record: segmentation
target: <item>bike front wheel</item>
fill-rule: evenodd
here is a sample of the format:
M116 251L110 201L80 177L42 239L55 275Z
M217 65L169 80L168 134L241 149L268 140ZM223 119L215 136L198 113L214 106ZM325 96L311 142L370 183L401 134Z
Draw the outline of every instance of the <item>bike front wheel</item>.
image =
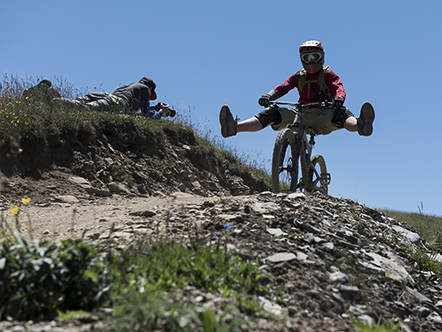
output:
M272 192L278 193L281 191L289 191L293 192L297 190L299 163L299 155L295 157L296 146L297 144L298 135L290 129L286 128L278 132L274 147L272 161Z
M324 194L328 194L328 186L330 182L330 174L327 173L326 165L323 156L318 154L313 156L311 160L311 164L308 175L309 176L309 180L311 184L311 191L315 191Z

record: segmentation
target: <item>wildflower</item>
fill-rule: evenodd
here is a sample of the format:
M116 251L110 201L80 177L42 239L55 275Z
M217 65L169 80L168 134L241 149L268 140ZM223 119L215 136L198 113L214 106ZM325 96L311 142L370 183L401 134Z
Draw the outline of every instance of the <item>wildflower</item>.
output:
M228 231L234 227L234 226L231 225L227 223L227 224L224 225L224 229L225 227L227 232Z
M12 209L11 213L14 215L17 215L19 211L19 207L17 206L14 207L10 209Z
M20 201L24 204L25 204L29 203L31 199L29 198L24 198Z

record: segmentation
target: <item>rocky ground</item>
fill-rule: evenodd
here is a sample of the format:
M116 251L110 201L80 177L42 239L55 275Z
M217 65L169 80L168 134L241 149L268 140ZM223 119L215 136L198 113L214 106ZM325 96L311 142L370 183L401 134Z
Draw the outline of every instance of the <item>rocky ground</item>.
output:
M104 247L130 243L138 239L167 233L183 240L209 234L212 241L223 241L230 250L245 258L261 261L263 270L270 275L269 287L282 286L282 294L277 302L265 297L260 298L262 305L273 317L246 317L246 313L232 312L226 319L237 316L249 319L254 327L241 327L241 331L358 331L349 323L349 317L380 323L400 323L402 331L442 331L442 284L428 272L418 271L403 246L422 242L416 230L373 209L348 200L316 194L273 194L265 184L244 171L238 171L197 145L193 133L187 130L169 130L149 136L130 135L128 129L116 127L99 130L94 137L81 133L66 133L47 141L24 146L23 151L12 141L0 151L0 162L2 189L1 208L7 219L11 219L10 208L28 196L32 202L21 207L20 220L32 219L33 235L57 240L74 236L83 236L95 239ZM104 328L103 322L90 318L73 323L49 322L0 322L0 331L90 331ZM229 301L216 295L191 287L177 291L177 297L202 303L216 312ZM29 233L25 222L20 225L24 234Z

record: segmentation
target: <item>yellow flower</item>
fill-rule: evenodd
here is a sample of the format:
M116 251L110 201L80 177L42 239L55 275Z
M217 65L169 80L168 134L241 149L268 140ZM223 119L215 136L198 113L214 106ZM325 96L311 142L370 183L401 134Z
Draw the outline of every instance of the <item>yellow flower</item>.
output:
M17 206L14 207L10 209L12 209L12 212L10 212L14 215L17 215L19 211L19 207Z
M31 199L29 198L24 198L20 201L24 204L25 204L29 203Z

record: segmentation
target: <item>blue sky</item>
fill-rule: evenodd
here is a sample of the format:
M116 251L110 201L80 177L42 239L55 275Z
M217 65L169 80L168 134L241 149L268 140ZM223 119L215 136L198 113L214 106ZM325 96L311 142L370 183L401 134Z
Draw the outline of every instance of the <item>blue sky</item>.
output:
M333 196L351 199L371 207L416 212L423 202L423 213L442 215L441 189L442 185L441 167L442 111L439 101L442 71L439 61L442 48L442 1L349 1L286 1L204 0L120 1L84 0L68 1L4 1L0 2L2 15L0 41L1 48L0 74L50 78L61 77L78 88L101 86L102 90L111 92L120 85L137 81L144 76L152 77L157 84L158 101L170 103L178 110L190 110L195 121L221 139L218 119L220 107L226 103L240 119L247 119L262 110L257 99L302 68L298 54L298 46L306 40L315 39L322 41L326 51L326 64L341 77L347 93L346 105L358 117L361 104L369 100L377 110L373 136L367 138L343 130L318 138L314 152L324 155L332 180L329 193ZM258 158L265 165L269 163L277 131L267 128L257 133L241 133L225 140L227 144L247 155ZM294 90L280 100L297 101L298 93Z

